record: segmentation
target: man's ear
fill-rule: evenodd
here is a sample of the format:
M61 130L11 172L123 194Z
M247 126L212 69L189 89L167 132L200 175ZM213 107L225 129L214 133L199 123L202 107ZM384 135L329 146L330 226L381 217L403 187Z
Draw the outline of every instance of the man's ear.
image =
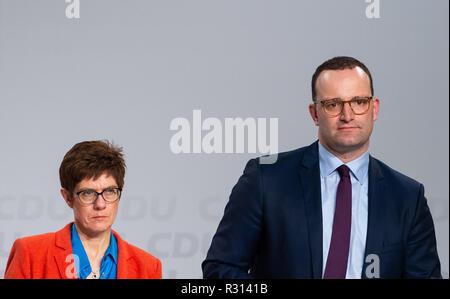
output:
M317 109L315 108L317 108L315 104L310 104L309 107L309 111L312 118L316 126L319 126L317 111Z
M73 208L73 204L72 197L70 193L70 192L63 188L61 188L60 192L65 201L70 208Z
M379 98L373 98L372 103L373 101L373 121L377 121L376 120L378 116L380 102Z

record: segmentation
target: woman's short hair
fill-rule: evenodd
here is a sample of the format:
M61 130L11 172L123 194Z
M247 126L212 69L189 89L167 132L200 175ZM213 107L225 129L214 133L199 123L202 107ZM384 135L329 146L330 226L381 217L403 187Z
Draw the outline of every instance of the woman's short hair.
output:
M126 165L122 152L122 148L115 145L107 140L104 141L86 141L75 144L66 154L60 166L59 171L61 186L69 192L73 192L77 184L86 179L98 179L103 173L112 176L116 181L118 188L123 188Z

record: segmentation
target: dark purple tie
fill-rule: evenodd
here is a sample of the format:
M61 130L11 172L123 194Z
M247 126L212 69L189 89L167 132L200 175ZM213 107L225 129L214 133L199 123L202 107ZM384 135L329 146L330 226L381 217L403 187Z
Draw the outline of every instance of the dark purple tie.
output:
M351 202L352 198L350 177L349 173L349 169L346 165L342 165L337 168L340 176L340 180L337 191L336 200L336 204L333 224L331 241L327 261L324 275L324 279L344 279L346 275L349 251L351 227Z

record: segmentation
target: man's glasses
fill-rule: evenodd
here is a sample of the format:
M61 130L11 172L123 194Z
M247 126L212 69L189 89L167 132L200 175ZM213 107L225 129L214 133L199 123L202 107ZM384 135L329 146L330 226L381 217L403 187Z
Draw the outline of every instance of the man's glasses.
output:
M89 189L79 191L74 193L78 198L82 204L88 205L94 203L97 199L100 194L104 200L108 203L112 203L116 201L120 198L122 189L118 188L107 188L100 192L96 192L95 190Z
M354 114L359 115L365 114L369 110L370 104L371 99L374 97L356 97L348 101L344 101L338 98L334 99L324 100L314 100L314 103L321 103L324 112L331 117L334 117L339 115L342 113L345 103L349 103L350 106Z

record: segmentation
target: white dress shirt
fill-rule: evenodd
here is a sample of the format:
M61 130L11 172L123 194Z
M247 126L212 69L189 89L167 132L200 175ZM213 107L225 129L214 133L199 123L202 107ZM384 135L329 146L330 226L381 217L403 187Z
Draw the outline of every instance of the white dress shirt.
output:
M369 154L367 150L362 156L352 161L345 164L350 170L350 174L352 189L352 204L351 231L349 255L346 277L352 279L361 278L366 242L368 215L368 178ZM344 163L342 161L327 150L319 143L319 161L321 184L322 211L323 227L323 270L322 275L324 274L332 235L332 231L336 200L337 188L340 180L340 176L336 169Z

